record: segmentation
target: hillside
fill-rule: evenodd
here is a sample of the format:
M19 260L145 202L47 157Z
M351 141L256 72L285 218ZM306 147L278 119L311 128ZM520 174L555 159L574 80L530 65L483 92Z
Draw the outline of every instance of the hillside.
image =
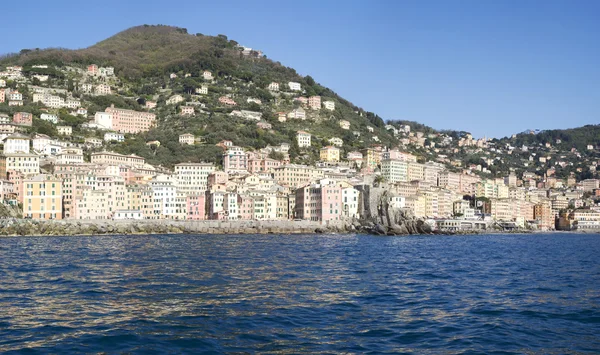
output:
M468 132L440 131L414 121L397 120L384 122L377 114L362 109L323 86L310 76L301 76L296 71L266 57L258 50L250 50L224 35L210 36L190 34L185 28L143 25L126 30L87 48L76 50L61 49L23 50L17 55L5 56L0 62L0 71L15 65L23 66L19 78L6 80L6 86L23 94L22 106L0 105L0 113L13 114L21 111L33 113L33 123L26 133L42 133L56 138L58 124L71 126L74 134L67 139L78 146L92 138L104 138L104 131L85 128L97 112L102 112L110 106L154 113L157 124L153 129L136 134L126 134L123 142L107 142L97 147L86 146L86 154L103 149L142 156L151 164L170 168L176 163L205 161L221 164L223 150L214 145L225 139L249 152L286 143L290 145L289 158L294 163L314 165L320 161L320 148L334 144L340 147L340 159L344 161L348 153L374 147L396 149L416 155L418 162L432 161L443 164L451 171L465 171L486 177L501 177L513 172L521 174L529 170L541 176L548 172L560 177L575 176L582 178L596 175L600 126L589 126L566 130L541 131L535 134L525 133L502 139L474 139ZM34 102L33 95L36 90L59 92L62 97L78 100L87 113L83 114ZM296 138L297 131L308 131L312 136L311 147L299 148ZM114 75L89 75L88 65L114 68ZM179 134L193 134L198 144L182 145L179 141ZM49 112L59 118L56 125L39 119L43 113ZM97 93L89 90L104 85L110 92ZM310 106L309 98L319 98L316 106ZM299 89L290 88L288 82L298 83ZM183 114L183 109L191 107L193 114ZM269 88L272 83L279 84L277 89ZM254 119L241 112L251 113Z
M243 55L237 43L223 35L214 37L197 34L187 34L187 30L175 27L143 25L129 29L85 49L75 50L58 49L36 50L23 50L19 55L8 57L0 62L0 66L21 65L27 73L49 74L51 78L48 85L76 85L82 78L66 76L53 69L31 69L35 65L52 65L57 68L76 67L83 68L91 64L114 67L118 80L109 84L117 88L117 95L84 98L90 112L103 109L111 103L123 108L142 109L134 100L156 100L159 104L157 110L159 126L154 130L127 140L125 144L113 146L116 151L140 154L152 163L170 166L182 157L193 160L204 159L218 162L219 158L205 152L198 157L198 147L180 147L175 136L182 133L192 133L205 136L206 143L215 143L223 139L231 140L237 145L249 148L262 148L268 144L292 143L296 131L300 129L318 133L315 148L329 144L327 140L336 136L351 144L343 149L358 149L374 143L394 145L397 140L384 129L384 121L375 114L361 110L329 89L318 84L310 76L302 77L293 70L256 53ZM335 111L311 113L311 120L281 123L276 120L276 112L291 110L300 106L286 93L275 96L265 88L272 82L285 83L290 81L297 82L303 87L302 97L318 95L324 100L335 101ZM258 130L246 121L232 118L228 115L234 108L220 106L216 99L224 94L242 100L252 97L262 101L261 106L241 101L235 109L255 110L261 112L265 121L273 123L273 130ZM201 102L207 107L193 117L178 116L179 105L173 106L164 105L165 99L174 94L183 94L186 100ZM339 120L347 120L361 137L358 141L353 134L339 128ZM193 90L207 84L211 93L201 98L192 98ZM144 145L149 140L159 140L164 143L159 151L152 151ZM204 80L200 74L205 70L212 71L215 81ZM318 158L318 150L311 150L305 160L309 162ZM372 133L367 130L368 125L375 131L376 140L371 139ZM169 78L173 72L178 75L176 79Z

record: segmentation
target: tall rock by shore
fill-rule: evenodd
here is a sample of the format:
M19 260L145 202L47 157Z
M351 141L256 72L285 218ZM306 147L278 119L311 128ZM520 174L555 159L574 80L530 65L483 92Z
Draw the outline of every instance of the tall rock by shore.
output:
M413 213L408 209L398 209L390 205L390 200L392 196L389 189L367 185L357 186L361 193L361 197L359 205L359 212L361 219L357 229L362 232L371 234L386 235L428 234L432 232L431 227L422 220L415 217Z

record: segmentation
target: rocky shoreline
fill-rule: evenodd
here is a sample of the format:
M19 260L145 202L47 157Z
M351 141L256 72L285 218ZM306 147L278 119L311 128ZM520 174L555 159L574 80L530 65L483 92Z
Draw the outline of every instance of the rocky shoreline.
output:
M365 221L342 221L325 225L310 221L181 221L159 220L98 221L58 220L51 221L41 220L15 219L0 219L0 237L23 236L79 236L102 235L140 235L163 234L228 234L232 235L251 234L338 234L342 233L367 234L385 236L408 235L463 235L501 232L492 230L472 231L433 231L424 221L409 217L390 225ZM523 233L528 231L515 231L511 233Z

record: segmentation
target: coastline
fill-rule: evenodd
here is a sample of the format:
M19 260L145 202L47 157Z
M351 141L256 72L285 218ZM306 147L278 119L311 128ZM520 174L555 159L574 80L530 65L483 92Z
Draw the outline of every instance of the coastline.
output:
M341 221L325 225L312 221L290 221L286 220L266 221L249 221L245 220L229 221L210 220L192 221L160 220L53 220L4 219L0 221L0 237L37 236L81 236L104 235L137 235L170 234L178 235L197 234L220 235L224 234L237 235L262 234L338 234L342 233L359 234L372 234L384 236L403 235L449 235L516 234L559 233L564 234L594 234L600 231L547 231L525 230L503 231L494 229L482 230L448 231L434 231L418 233L405 233L391 234L377 233L355 221Z

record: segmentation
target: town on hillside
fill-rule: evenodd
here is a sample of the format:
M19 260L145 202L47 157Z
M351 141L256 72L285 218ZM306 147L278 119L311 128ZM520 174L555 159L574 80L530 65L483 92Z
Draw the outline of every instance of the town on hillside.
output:
M302 82L268 82L261 87L205 70L193 73L182 71L169 73L162 83L142 82L144 95L132 95L131 82L119 77L113 67L92 64L63 66L41 63L33 65L0 67L0 139L3 145L0 160L0 200L23 218L91 220L158 219L187 220L308 220L324 223L360 219L366 187L375 186L387 189L391 208L408 211L440 230L475 229L477 225L496 226L506 229L600 229L600 180L597 173L599 147L594 145L566 150L556 148L565 144L561 140L515 145L516 136L511 140L477 139L467 132L438 132L401 121L380 125L371 123L365 111L355 110L351 120L340 114L343 105L337 97L323 97L307 91ZM239 55L257 57L263 53L243 46ZM217 136L210 126L222 122L225 136ZM239 132L230 139L225 139L228 130Z

